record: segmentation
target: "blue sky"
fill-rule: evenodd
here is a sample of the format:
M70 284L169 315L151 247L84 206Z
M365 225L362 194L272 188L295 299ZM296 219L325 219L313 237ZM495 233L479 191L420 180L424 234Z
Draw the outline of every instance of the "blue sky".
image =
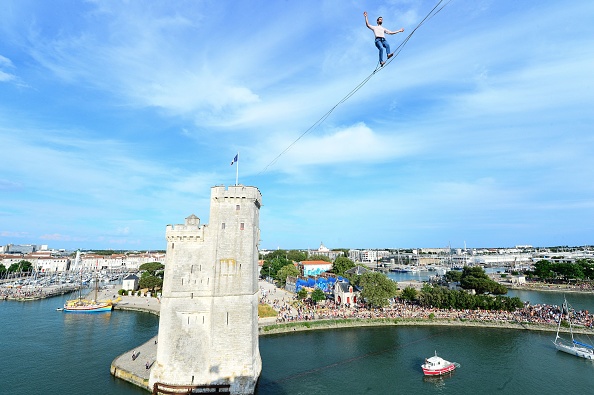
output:
M235 184L236 168L229 163L239 151L239 183L258 187L264 196L261 212L261 248L317 248L321 241L330 248L458 247L577 245L594 244L594 1L453 1L415 32L397 57L271 165L275 158L375 70L378 61L372 33L364 24L363 11L369 11L370 23L382 14L385 28L406 32L386 37L394 50L433 7L437 1L400 0L386 1L305 0L295 1L4 1L0 14L0 244L46 244L54 248L127 249L165 249L165 225L180 223L193 212L208 224L210 187Z

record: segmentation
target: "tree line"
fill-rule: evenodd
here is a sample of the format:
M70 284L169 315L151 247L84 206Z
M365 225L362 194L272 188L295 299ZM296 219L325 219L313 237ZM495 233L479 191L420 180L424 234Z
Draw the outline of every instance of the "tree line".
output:
M33 271L33 264L30 262L25 260L21 260L21 261L14 263L12 263L7 269L4 264L0 264L0 274L11 273L29 273Z
M534 269L531 271L526 272L529 278L536 277L546 282L558 280L566 281L568 282L572 280L594 280L594 259L579 259L574 263L564 262L556 263L546 260L540 260L533 265Z

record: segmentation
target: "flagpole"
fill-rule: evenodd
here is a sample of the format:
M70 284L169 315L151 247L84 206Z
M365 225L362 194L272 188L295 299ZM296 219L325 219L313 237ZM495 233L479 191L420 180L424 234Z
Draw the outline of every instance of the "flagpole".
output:
M239 160L239 152L238 150L237 157L238 159L236 163L236 181L235 186L239 185L238 184L238 176Z

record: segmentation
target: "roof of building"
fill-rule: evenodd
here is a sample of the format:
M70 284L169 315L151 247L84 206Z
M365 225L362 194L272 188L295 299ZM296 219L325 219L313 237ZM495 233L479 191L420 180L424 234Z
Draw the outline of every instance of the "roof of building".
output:
M359 265L356 266L346 271L345 272L345 273L352 274L361 275L371 271L371 270L363 266Z
M342 292L345 293L349 293L350 291L351 284L347 282L336 282L337 286L339 286Z
M132 274L131 274L127 276L122 280L135 280L139 279L136 275Z

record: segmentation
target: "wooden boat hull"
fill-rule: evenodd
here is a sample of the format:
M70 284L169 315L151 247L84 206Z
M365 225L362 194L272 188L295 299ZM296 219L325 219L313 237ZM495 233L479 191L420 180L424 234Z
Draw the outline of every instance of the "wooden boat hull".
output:
M65 305L63 309L64 312L85 313L105 312L109 312L113 309L113 305L110 303L101 303L97 304L93 304L71 305Z

